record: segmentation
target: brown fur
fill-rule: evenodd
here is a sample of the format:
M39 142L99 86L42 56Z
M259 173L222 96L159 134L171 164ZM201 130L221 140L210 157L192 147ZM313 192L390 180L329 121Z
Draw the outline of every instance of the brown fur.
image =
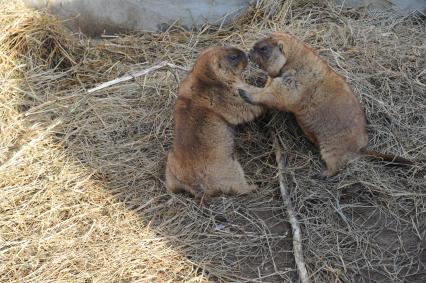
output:
M292 112L308 139L319 147L322 158L327 165L323 175L330 176L335 175L348 161L362 155L366 155L393 162L406 163L412 163L405 159L391 155L387 155L366 150L368 139L366 129L366 119L359 102L344 79L335 72L308 46L296 38L284 33L276 33L271 36L256 43L249 54L250 59L254 61L273 78L264 89L260 89L252 87L246 88L240 87L247 92L240 93L247 101L283 111Z
M257 187L247 184L243 170L239 162L234 158L234 126L254 119L263 112L263 107L252 105L244 101L238 94L234 84L238 83L245 86L241 74L247 65L248 60L244 52L236 48L218 47L212 47L202 52L197 59L192 70L180 86L179 92L174 111L174 127L172 148L168 155L166 170L166 185L168 190L172 192L188 191L198 198L217 195L221 193L232 194L247 193Z

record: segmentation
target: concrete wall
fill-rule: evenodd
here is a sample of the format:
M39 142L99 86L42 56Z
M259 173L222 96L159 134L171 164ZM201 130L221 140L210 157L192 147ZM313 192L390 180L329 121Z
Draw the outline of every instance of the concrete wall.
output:
M152 31L164 29L176 21L186 27L198 27L204 23L217 24L225 24L232 20L243 12L253 0L48 0L23 0L27 6L38 9L46 9L63 19L69 19L67 25L75 31L79 30L91 36L98 36L103 33L110 34L132 30L145 30Z
M205 23L216 24L227 23L244 12L247 7L257 0L22 0L30 7L40 9L46 9L60 18L69 20L65 23L74 31L80 31L91 36L98 36L104 33L111 34L135 30L144 30L153 31L165 29L176 21L187 28L198 27ZM426 12L426 0L334 0L346 7L356 7L367 6L374 11L392 8L406 13L417 10Z
M367 7L372 10L376 10L391 9L405 13L409 13L417 10L424 13L426 12L426 0L336 0L337 4L341 4L345 7Z

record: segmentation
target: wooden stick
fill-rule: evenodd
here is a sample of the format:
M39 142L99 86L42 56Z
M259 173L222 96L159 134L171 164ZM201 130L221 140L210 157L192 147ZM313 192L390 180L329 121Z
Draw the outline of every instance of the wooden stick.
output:
M129 74L101 84L96 87L93 88L88 90L88 93L90 93L109 87L113 85L139 77L162 68L167 67L174 69L180 69L178 70L188 71L188 69L168 62L167 61L163 61L151 67L144 70Z
M283 174L284 168L284 159L281 148L278 141L276 133L274 139L274 143L277 165L278 163L278 169L280 189L281 194L286 207L286 209L292 229L293 239L293 250L296 264L300 279L301 283L308 283L310 282L304 260L302 248L302 239L301 230L296 217L293 206L290 199L290 195L288 189L284 184L284 178Z

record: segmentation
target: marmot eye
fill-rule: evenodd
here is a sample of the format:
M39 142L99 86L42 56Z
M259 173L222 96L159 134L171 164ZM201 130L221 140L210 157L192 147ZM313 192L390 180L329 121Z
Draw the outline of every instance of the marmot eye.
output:
M260 50L258 51L262 52L266 52L268 48L266 47L268 46L264 46L258 49Z
M235 54L232 54L228 56L229 59L233 61L237 60L239 57L239 56Z

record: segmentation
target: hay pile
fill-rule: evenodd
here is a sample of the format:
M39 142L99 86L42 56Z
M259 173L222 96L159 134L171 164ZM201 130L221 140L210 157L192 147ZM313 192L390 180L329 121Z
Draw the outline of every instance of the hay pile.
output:
M286 178L303 232L303 245L308 271L314 282L421 282L425 280L426 180L423 161L411 169L386 168L380 163L363 160L352 162L338 178L324 181L311 177L321 171L322 164L317 151L303 137L290 115L272 112L255 122L238 128L237 153L249 178L262 189L245 197L219 197L201 208L188 196L167 194L163 182L165 155L171 143L172 122L171 113L179 82L185 74L180 71L161 71L90 94L86 90L100 83L165 60L178 65L190 66L202 48L215 44L230 44L246 49L257 39L272 30L284 30L296 35L310 44L347 80L360 98L368 118L371 148L397 154L411 159L426 160L426 48L425 19L414 14L404 17L389 14L365 15L364 10L345 10L317 1L265 1L260 2L230 28L219 30L210 27L190 32L174 27L160 34L137 33L99 40L74 37L61 27L60 23L42 13L27 10L18 4L0 1L0 25L3 31L0 37L0 188L0 282L38 282L53 281L101 282L132 281L155 282L251 281L266 282L289 282L297 279L292 253L291 234L278 189L275 160L270 130L278 131L286 146L289 162ZM259 83L265 78L251 66L246 76L253 83Z

